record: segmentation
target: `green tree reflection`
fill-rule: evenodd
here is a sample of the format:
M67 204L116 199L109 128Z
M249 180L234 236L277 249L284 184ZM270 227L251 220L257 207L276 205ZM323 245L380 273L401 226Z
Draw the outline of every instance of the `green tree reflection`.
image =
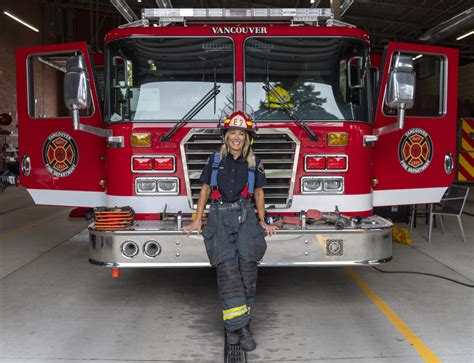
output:
M275 87L279 86L288 91L291 99L290 102L293 106L293 110L301 119L330 120L338 119L338 117L330 113L324 108L324 104L327 102L327 98L321 97L321 92L316 90L316 85L302 82L280 82L271 84ZM260 100L259 107L255 113L257 119L264 120L287 120L290 118L283 108L273 108L269 107L264 100Z

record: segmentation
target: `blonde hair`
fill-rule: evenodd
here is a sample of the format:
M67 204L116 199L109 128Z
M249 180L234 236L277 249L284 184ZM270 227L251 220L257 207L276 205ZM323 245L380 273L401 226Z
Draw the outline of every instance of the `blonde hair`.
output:
M244 145L242 149L241 156L246 155L247 155L246 160L248 164L248 166L252 168L256 166L255 160L255 156L253 150L251 146L249 133L245 131L245 140ZM226 157L229 152L229 148L228 144L229 132L226 132L225 136L224 137L224 141L220 149L221 159L222 160Z

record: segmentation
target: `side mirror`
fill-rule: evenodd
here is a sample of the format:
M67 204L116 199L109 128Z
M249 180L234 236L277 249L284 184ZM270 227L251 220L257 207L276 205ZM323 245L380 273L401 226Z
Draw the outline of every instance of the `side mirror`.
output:
M394 59L394 63L390 72L385 101L386 105L391 108L398 108L398 128L403 130L405 114L405 110L413 107L415 96L415 85L416 81L415 74L413 67L413 61L411 55L403 55L397 54Z
M64 101L67 108L73 111L73 130L80 130L79 110L88 108L90 104L89 93L89 82L87 75L84 57L82 56L76 56L68 58L66 66L66 74L64 78Z
M347 69L346 67L348 84L349 88L353 89L362 88L364 85L364 79L365 77L363 73L364 67L364 60L362 56L352 56L347 62Z

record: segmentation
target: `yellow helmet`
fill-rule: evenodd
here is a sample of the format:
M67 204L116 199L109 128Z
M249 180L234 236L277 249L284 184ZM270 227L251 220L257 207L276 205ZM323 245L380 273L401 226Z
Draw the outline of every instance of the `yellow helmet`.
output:
M278 85L278 86L274 87L275 92L280 96L281 100L285 100L284 101L283 105L280 100L276 96L273 92L268 92L265 99L265 107L269 108L278 109L293 108L294 106L295 105L291 103L291 98L287 90L282 87Z

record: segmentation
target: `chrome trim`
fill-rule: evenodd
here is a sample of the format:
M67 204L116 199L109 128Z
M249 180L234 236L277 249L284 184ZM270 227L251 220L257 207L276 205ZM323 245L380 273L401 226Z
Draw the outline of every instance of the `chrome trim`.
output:
M284 263L268 263L263 261L259 262L259 267L312 267L335 266L368 266L384 264L391 261L393 257L386 258L375 260L365 260L341 262L333 261L335 262L306 262ZM211 267L210 263L203 262L199 263L149 263L145 265L138 263L108 263L89 259L89 263L99 266L111 268L142 268L146 267L153 268L183 268L187 267L191 268L198 267Z
M107 139L107 146L111 148L124 148L124 136L108 136Z
M452 154L451 153L447 153L445 156L444 161L444 169L445 171L448 175L452 173L454 169L454 159Z
M22 170L24 176L29 176L31 171L31 162L30 157L26 154L24 154L22 158L21 166L21 170Z
M363 138L363 145L364 147L368 147L373 146L373 143L377 141L378 141L379 137L378 135L364 135Z
M340 176L305 176L300 178L300 188L301 194L321 194L326 195L339 194L343 194L345 189L344 177ZM310 179L322 180L322 190L320 191L304 191L303 188L303 181ZM342 190L338 191L328 191L324 190L324 180L331 180L341 180L342 182Z
M135 192L137 196L145 195L149 196L150 195L179 195L179 191L180 187L179 178L175 177L139 177L135 179ZM176 192L161 192L159 191L158 182L161 181L166 181L168 180L172 180L176 181L177 186L176 188ZM156 185L156 191L154 192L142 192L138 190L138 182L143 180L144 181L154 181Z
M331 226L322 226L307 225L307 229L303 230L296 226L286 226L293 229L281 229L272 237L267 239L268 250L261 262L261 266L337 266L378 264L389 261L392 255L391 248L392 244L391 235L392 224L380 217L372 216L369 223L363 224L363 228L338 230ZM91 263L112 267L205 267L209 265L202 235L195 233L188 235L174 229L176 223L163 221L136 221L132 229L121 231L96 231L89 227L89 259ZM131 259L123 257L119 247L126 241L132 240L137 243L139 253ZM143 247L146 241L155 240L161 247L161 253L155 258L151 259L143 254ZM334 254L328 249L334 239L342 243L340 253Z
M77 128L76 129L76 124L74 124L74 130L79 130L90 133L97 136L102 137L107 137L107 138L113 135L112 130L108 129L99 128L94 126L92 126L85 124L80 123L79 118L77 118L78 125L77 123ZM77 116L78 114L79 110L73 110L73 120L75 116L75 112Z
M284 134L288 136L295 145L294 150L287 153L293 153L293 165L292 169L284 170L280 169L270 170L266 166L265 174L267 178L289 178L290 182L286 204L276 205L272 203L266 206L273 205L278 208L289 208L293 197L296 179L296 174L298 166L300 149L300 142L290 129L286 128L261 128L257 130L257 135L267 134L268 135L273 135ZM186 136L181 141L180 146L182 165L184 174L186 189L186 193L191 209L198 207L193 204L191 184L190 178L195 179L199 178L201 171L189 171L187 162L185 145L191 137L197 134L217 134L220 132L215 128L196 128L190 130ZM210 156L213 152L208 152Z
M336 173L349 171L348 170L349 163L348 156L349 155L337 154L306 154L304 160L304 170L305 172L314 173L319 173L317 172L326 173L332 173L336 172ZM306 164L306 158L309 157L325 157L326 159L326 168L324 169L318 169L310 170L312 169L307 169ZM327 157L342 157L346 159L346 168L344 169L328 169L327 166Z
M173 155L153 155L150 154L146 155L132 155L131 160L131 169L132 173L139 173L137 174L146 173L151 173L156 174L154 173L165 174L171 174L175 172L176 170L176 157ZM133 167L133 160L136 158L154 158L152 159L159 158L172 158L173 160L173 169L171 170L158 170L152 169L154 170L135 170Z

